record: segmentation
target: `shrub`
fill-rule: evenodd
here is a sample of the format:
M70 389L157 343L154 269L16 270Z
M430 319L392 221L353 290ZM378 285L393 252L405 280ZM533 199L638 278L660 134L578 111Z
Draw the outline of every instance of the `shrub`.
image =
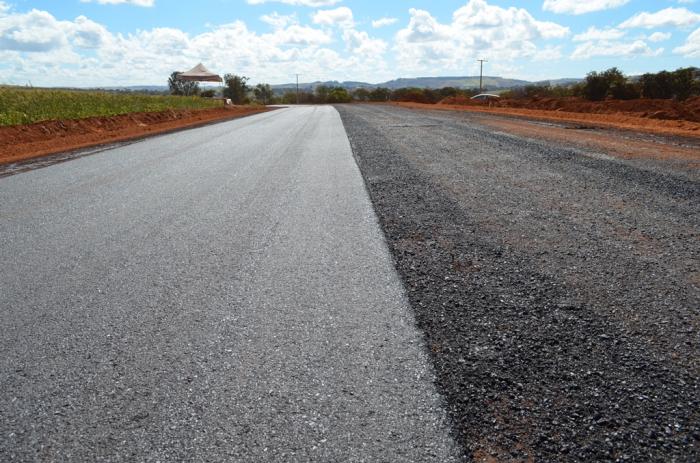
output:
M623 100L628 100L637 99L641 97L641 92L639 86L635 84L631 83L624 83L611 86L610 91L611 96L616 99Z

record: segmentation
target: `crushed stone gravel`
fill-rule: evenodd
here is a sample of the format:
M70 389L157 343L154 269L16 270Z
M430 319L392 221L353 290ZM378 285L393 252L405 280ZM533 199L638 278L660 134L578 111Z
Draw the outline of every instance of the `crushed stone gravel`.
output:
M700 181L697 170L680 171L660 161L630 162L553 143L496 133L474 121L469 115L410 110L387 106L338 105L338 109L420 327L424 333L437 376L437 385L446 400L455 436L472 461L700 461L700 330Z

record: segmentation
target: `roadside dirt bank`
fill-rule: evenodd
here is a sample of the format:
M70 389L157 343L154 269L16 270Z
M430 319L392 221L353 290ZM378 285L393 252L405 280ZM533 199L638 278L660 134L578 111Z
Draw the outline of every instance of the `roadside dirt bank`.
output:
M644 117L640 114L620 112L612 113L595 113L573 112L557 109L539 109L519 108L477 105L429 104L407 102L390 103L388 104L409 108L486 113L512 116L545 121L568 122L593 127L604 127L638 131L649 133L664 135L682 136L700 138L700 122L677 119L677 120L658 119L649 117Z
M581 127L558 123L539 121L530 121L525 119L476 114L471 116L480 124L496 129L506 134L554 142L586 150L595 150L617 158L629 160L647 160L672 161L681 164L686 168L700 169L700 139L696 139L651 135L647 135L608 128Z
M621 114L637 117L664 120L684 120L694 122L700 122L700 97L692 97L682 101L667 99L647 99L615 100L591 101L578 97L532 97L528 98L501 98L496 101L492 102L492 106L503 108L519 108L592 114L610 114L617 115ZM465 97L458 96L445 98L439 104L463 106L480 106L484 104Z
M188 127L193 127L221 120L233 119L270 110L263 107L230 107L201 110L173 110L160 112L140 113L109 117L98 117L75 120L66 120L46 121L27 125L0 127L0 164L6 164L89 147L135 139Z

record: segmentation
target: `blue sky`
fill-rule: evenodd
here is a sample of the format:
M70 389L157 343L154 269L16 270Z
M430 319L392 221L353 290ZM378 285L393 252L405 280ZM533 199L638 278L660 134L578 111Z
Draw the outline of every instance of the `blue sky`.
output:
M534 80L584 76L589 70L601 70L616 65L629 75L700 64L700 0L383 0L207 0L187 1L165 0L0 0L0 83L79 86L163 84L172 70L186 70L200 61L218 73L232 72L249 76L253 82L282 83L292 81L294 73L302 73L302 80L360 80L374 83L400 77L476 74L478 70L477 57L488 58L485 74Z

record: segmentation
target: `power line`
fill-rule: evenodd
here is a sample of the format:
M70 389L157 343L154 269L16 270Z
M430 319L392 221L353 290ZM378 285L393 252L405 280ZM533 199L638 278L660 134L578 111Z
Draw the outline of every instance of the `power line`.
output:
M483 63L488 61L484 59L478 59L477 61L481 62L480 63L480 80L479 93L482 93L483 91Z

